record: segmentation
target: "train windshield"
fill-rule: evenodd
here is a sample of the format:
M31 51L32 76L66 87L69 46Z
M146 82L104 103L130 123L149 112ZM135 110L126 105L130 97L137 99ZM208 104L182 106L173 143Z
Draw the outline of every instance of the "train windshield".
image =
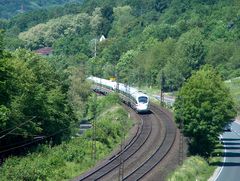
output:
M139 103L147 103L148 99L147 97L142 97L144 96L138 98Z

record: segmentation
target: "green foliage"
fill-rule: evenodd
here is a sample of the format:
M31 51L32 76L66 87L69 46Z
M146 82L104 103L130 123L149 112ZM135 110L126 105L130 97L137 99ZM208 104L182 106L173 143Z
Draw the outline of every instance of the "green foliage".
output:
M239 117L240 113L240 79L238 76L237 78L226 81L225 80L225 85L226 83L227 87L229 87L231 93L234 99L235 104L236 104L238 115Z
M90 21L94 18L85 13L81 13L77 15L68 15L55 19L53 19L48 22L44 24L39 24L34 27L33 27L26 32L19 34L19 38L25 42L26 42L26 47L28 48L35 49L44 46L52 46L53 42L63 36L67 36L76 35L81 36L88 32L90 27L89 25Z
M93 0L83 2L82 6L75 6L71 4L63 8L57 7L50 10L41 10L24 15L20 15L12 19L8 22L1 22L7 31L7 36L6 40L8 49L13 49L16 47L23 46L22 40L26 48L35 49L45 46L53 46L55 55L68 56L72 57L80 53L86 54L87 73L108 78L115 75L119 72L120 81L124 82L129 81L139 85L146 84L149 86L159 86L159 82L161 75L164 71L165 79L164 91L179 89L185 80L189 78L193 72L198 70L200 66L208 63L215 67L221 74L226 79L239 76L239 49L238 40L240 36L239 26L240 27L238 14L239 4L235 1L231 1L225 0L221 2L178 0L171 1L159 0L124 1L116 0L117 1L104 0L97 2ZM108 39L104 41L96 43L97 52L96 50L97 57L92 58L95 51L95 39L98 40L102 34ZM15 36L20 33L20 42ZM128 58L130 52L136 52ZM123 67L126 62L128 62L127 66ZM36 16L36 14L41 14L41 16Z
M217 143L215 146L214 150L210 157L207 159L205 159L199 156L191 156L186 159L181 166L178 167L174 172L169 175L167 180L170 181L195 181L196 179L201 181L210 180L212 179L211 176L213 176L216 169L217 168L216 163L220 163L222 160L223 145L221 143Z
M121 56L121 57L116 66L116 69L118 73L118 78L120 78L123 82L128 83L133 83L135 78L133 74L132 73L134 72L132 72L134 68L134 64L133 62L138 53L139 52L137 52L133 50L130 50Z
M0 126L1 136L3 136L1 140L1 150L7 149L3 145L13 144L17 144L25 140L25 139L30 140L34 138L34 135L42 135L46 137L53 136L53 142L56 143L60 141L64 136L68 136L70 132L70 126L75 118L72 113L72 111L67 101L66 93L63 89L60 81L53 67L52 68L47 60L25 50L19 49L10 55L6 56L2 59L0 59L1 66L0 71L1 75L0 84L0 92L1 90L0 103L1 115Z
M4 47L3 42L3 30L0 29L0 60L3 56L3 51Z
M156 0L155 3L155 7L156 11L158 11L162 13L169 5L169 3L172 1L162 0Z
M117 94L114 93L110 94L105 98L98 102L100 103L97 105L98 115L104 110L105 110L109 109L115 105L120 103L120 100Z
M234 103L228 89L226 88L221 79L214 69L208 66L205 66L200 70L193 75L184 85L179 92L175 104L175 115L177 123L181 124L182 121L183 125L183 131L185 136L189 137L190 141L190 151L195 154L198 154L208 156L211 152L218 138L218 136L222 131L225 125L231 121L231 120L236 114L234 107Z
M80 52L90 57L91 53L90 49L89 44L90 39L86 37L78 37L71 35L65 37L57 39L53 44L54 52L54 54L58 55L62 55L69 56L78 54ZM86 60L88 59L87 57Z
M9 18L17 14L18 13L23 13L22 10L25 11L29 11L44 8L48 7L53 6L64 4L68 2L67 0L30 0L24 0L20 1L16 0L6 1L8 0L3 0L3 1L0 5L0 18ZM81 0L75 0L75 2L77 2L81 3L83 1ZM24 9L21 9L22 8Z
M177 53L176 57L177 57L180 59L182 59L182 63L190 70L186 70L183 72L187 75L184 77L189 77L190 74L192 70L197 70L200 66L204 64L205 54L205 49L203 43L203 37L201 33L198 29L194 29L186 33L182 34L177 44Z
M100 100L98 100L97 96L94 94L89 97L88 104L88 118L91 119L95 118L100 116L104 110L109 110L115 105L120 103L120 100L117 94L113 93L112 93Z
M103 19L102 24L100 25L101 27L99 28L100 34L102 34L106 36L107 36L110 30L112 25L111 26L113 19L113 8L110 6L104 6L101 10L102 15Z
M206 62L212 65L218 69L218 70L224 78L224 79L228 79L236 77L240 76L239 75L239 67L240 69L239 60L239 53L238 48L239 46L237 42L223 42L223 40L219 40L213 43L212 41L209 45L208 43L209 49L208 47L209 51L207 54L206 58Z
M70 79L70 84L68 92L68 99L71 106L76 116L79 120L84 118L86 116L87 110L87 101L89 97L91 92L91 88L89 83L85 81L85 77L83 68L79 66L80 67L75 68L72 70L72 74L69 79Z
M128 33L130 29L133 25L132 25L134 22L134 18L131 13L132 12L132 8L129 6L124 6L122 7L117 7L113 9L113 15L114 19L112 28L110 32L109 33L110 37L111 35L112 37L114 32L114 36L122 36L127 33Z
M208 163L202 158L198 156L194 156L190 157L186 160L184 162L182 166L175 170L173 174L166 180L170 181L193 181L197 180L202 181L208 180L215 168L208 165Z
M0 169L0 176L2 181L13 180L68 180L87 170L95 164L95 161L91 159L92 155L92 131L88 130L80 137L74 138L67 142L65 142L58 146L52 148L46 145L40 145L37 152L30 154L23 158L19 158L15 157L7 159ZM126 111L117 104L116 97L114 94L97 100L97 105L102 105L97 108L98 112L103 111L104 113L96 117L97 134L96 139L97 150L96 155L97 161L103 158L108 154L120 143L120 139L122 132L122 123L125 123L125 134L131 125ZM109 109L109 104L115 108L113 109Z

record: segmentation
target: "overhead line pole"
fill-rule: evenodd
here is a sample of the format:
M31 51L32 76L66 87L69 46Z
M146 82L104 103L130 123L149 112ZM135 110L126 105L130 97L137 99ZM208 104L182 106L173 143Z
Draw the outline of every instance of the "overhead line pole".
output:
M93 111L92 126L92 159L95 163L96 159L96 154L97 150L96 141L97 137L96 130L96 109L98 108L94 107L97 105L95 105L97 101L97 97L95 95L94 98L94 103L93 107L94 106L92 111Z
M180 138L179 143L179 165L182 165L183 163L183 126L184 120L183 116L181 116L180 125L179 124L180 130L180 136L179 140ZM180 97L180 101L183 101L182 97Z
M122 181L124 177L124 160L123 153L124 149L125 137L125 125L123 121L122 122L122 130L121 139L121 143L120 158L119 173L119 179L117 180Z
M180 125L180 133L179 148L179 165L182 165L183 163L183 131L182 133L183 125L183 120L181 120Z
M95 38L94 47L94 57L98 56L97 55L97 38Z
M162 70L161 77L161 90L160 97L162 107L164 104L164 90L163 90L165 82L164 73Z

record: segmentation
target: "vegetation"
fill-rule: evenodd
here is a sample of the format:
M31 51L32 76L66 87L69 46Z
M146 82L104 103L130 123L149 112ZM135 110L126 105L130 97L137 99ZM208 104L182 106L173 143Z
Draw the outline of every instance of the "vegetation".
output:
M170 181L196 181L194 180L202 181L206 181L212 174L215 168L208 165L208 163L202 157L198 156L192 156L185 160L182 166L177 169L167 180Z
M239 53L238 49L239 25L238 11L239 3L235 1L223 0L225 1L201 1L197 0L193 1L186 0L182 1L178 0L166 1L157 0L145 1L119 1L121 0L109 1L105 0L97 2L90 0L83 2L82 6L72 6L62 9L63 14L56 11L55 16L48 11L42 12L44 16L37 16L38 13L33 13L26 16L21 15L7 22L2 21L2 25L6 30L6 47L10 49L21 46L33 50L46 46L53 46L55 56L77 56L81 54L85 56L85 61L88 68L88 73L107 78L111 77L117 74L119 79L123 82L128 82L132 84L152 86L158 86L163 75L165 82L164 87L165 91L174 90L178 90L182 85L184 81L190 77L193 72L198 70L201 65L208 64L216 67L225 80L239 75ZM105 35L108 40L101 42L97 42L97 56L93 58L95 42L101 35ZM39 17L45 17L40 20Z
M212 1L208 0L137 0L102 0L74 1L82 4L73 3L62 6L53 6L48 9L40 8L57 4L64 4L65 0L29 1L13 1L0 5L0 10L2 17L11 19L0 19L0 29L5 29L4 38L1 30L0 37L0 130L1 145L11 142L16 143L23 140L31 140L36 136L49 136L61 130L53 139L54 143L68 138L77 120L85 118L93 118L101 114L94 104L95 96L90 96L89 85L85 80L86 76L93 75L105 78L117 76L118 80L133 85L160 88L160 83L164 91L177 91L184 85L179 94L176 105L176 117L178 121L184 120L184 132L190 139L191 153L207 156L211 153L217 136L228 120L234 116L232 101L228 94L228 91L220 81L240 77L239 42L240 32L239 1L233 0ZM20 48L24 48L33 51L46 46L53 47L53 55L49 57L40 57ZM17 10L23 2L26 10L38 9L14 16ZM211 65L218 71L219 75L211 68L199 68L207 64ZM13 132L19 135L7 134L10 129L22 125ZM107 37L105 41L98 41L101 35ZM230 89L235 93L237 88L233 85ZM197 144L206 145L200 148ZM20 125L27 120L27 124Z
M0 111L0 137L1 141L0 143L1 151L8 149L23 143L25 141L30 142L40 137L46 139L52 139L53 143L58 143L69 136L71 132L71 126L77 121L68 100L67 95L67 90L64 89L64 85L61 83L61 79L49 61L30 52L22 49L19 49L11 53L1 50L0 55ZM12 146L8 147L10 142Z
M85 77L84 72L75 60L74 60L66 66L60 62L57 63L54 58L50 60L23 49L18 49L11 52L4 50L3 33L1 30L0 39L0 112L0 152L4 157L10 154L19 153L25 153L31 146L35 147L37 143L50 141L54 144L59 144L63 140L68 140L75 131L76 123L84 117L87 113L87 101L91 91L89 83L85 82ZM21 149L21 151L14 152L17 147L24 148L28 145L28 149Z
M214 149L214 150L211 155L212 156L207 159L202 158L204 157L196 156L191 156L186 159L183 163L183 165L179 166L173 173L169 175L167 180L170 181L196 181L194 180L204 181L209 180L209 179L213 174L215 170L219 165L221 162L222 164L223 147L221 143L217 143Z
M234 97L234 101L236 105L238 113L238 117L240 114L240 79L238 76L237 78L226 81L225 80L226 85L230 88L231 95Z
M68 180L91 168L98 160L103 158L112 151L120 141L122 133L122 126L125 126L125 135L131 124L126 111L119 105L115 95L111 95L97 100L97 106L96 108L99 113L96 118L97 135L95 140L97 145L96 160L92 160L92 130L86 131L82 136L74 138L71 140L53 148L50 146L44 145L40 145L35 153L30 154L23 158L14 157L8 159L0 169L0 176L2 181L13 180Z
M21 13L25 12L39 9L44 8L51 6L64 4L68 2L68 0L30 0L20 0L22 1L16 0L7 1L9 0L3 0L1 4L0 5L0 18L10 18L18 13ZM76 2L82 2L82 0L73 0Z
M219 135L223 130L224 126L229 123L236 114L234 107L234 103L230 95L229 90L224 84L220 77L213 68L206 66L200 70L193 75L184 85L179 92L176 99L175 106L175 114L176 120L179 124L183 124L183 134L189 138L190 150L191 153L207 156L212 152Z

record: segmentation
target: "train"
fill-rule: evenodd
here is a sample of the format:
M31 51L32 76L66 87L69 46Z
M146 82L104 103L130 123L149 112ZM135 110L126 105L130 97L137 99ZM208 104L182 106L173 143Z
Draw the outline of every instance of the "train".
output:
M94 85L93 89L95 92L99 92L103 94L107 94L113 92L118 92L120 97L123 101L125 103L134 109L136 112L141 113L149 113L149 97L144 93L135 88L122 83L118 83L118 82L100 78L92 76L91 76L86 79L94 83Z

